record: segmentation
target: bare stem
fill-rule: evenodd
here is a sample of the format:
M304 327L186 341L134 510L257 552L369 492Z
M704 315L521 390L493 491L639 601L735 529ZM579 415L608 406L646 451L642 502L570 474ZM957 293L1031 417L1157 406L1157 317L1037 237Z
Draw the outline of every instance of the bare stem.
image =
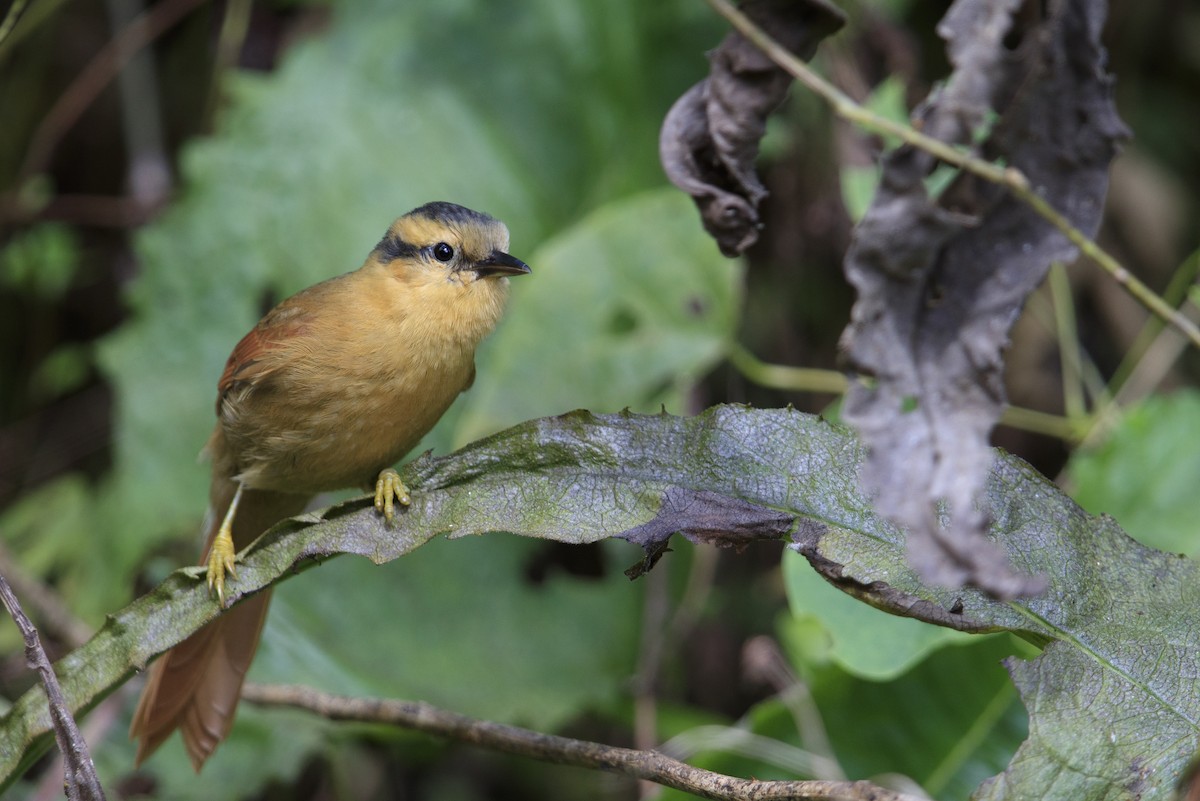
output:
M105 795L97 776L85 741L68 707L50 661L41 645L37 630L26 615L6 579L0 574L0 598L24 637L27 665L38 673L48 700L49 712L57 743L64 758L64 782L68 799L72 801L104 801Z
M871 131L896 137L907 144L922 150L951 165L1007 188L1066 236L1083 254L1095 262L1129 293L1152 312L1182 332L1195 347L1200 348L1200 328L1134 276L1112 256L1074 226L1031 187L1028 178L1016 168L999 166L978 158L964 148L954 147L906 126L881 117L864 108L816 74L802 61L768 35L727 0L706 0L711 7L779 66L812 91L827 101L836 114Z
M831 801L913 801L910 797L867 782L807 781L761 781L731 777L696 768L654 751L636 750L556 736L477 719L442 710L423 702L354 698L329 694L301 686L246 684L242 697L254 703L302 708L332 720L363 721L393 725L546 762L607 770L646 780L706 798L727 801Z

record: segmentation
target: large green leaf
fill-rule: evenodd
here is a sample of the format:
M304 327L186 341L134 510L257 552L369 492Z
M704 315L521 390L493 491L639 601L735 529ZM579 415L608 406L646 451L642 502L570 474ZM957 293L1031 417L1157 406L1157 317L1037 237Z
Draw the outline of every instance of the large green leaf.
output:
M1028 732L1023 709L1000 659L1024 651L1011 635L971 635L911 618L898 618L861 603L822 581L803 558L791 553L784 558L784 574L792 614L780 619L779 634L821 711L840 765L852 777L899 773L918 783L936 799L965 798L982 780L1004 768ZM785 736L795 740L795 726Z
M542 729L554 729L584 709L610 705L636 664L637 630L628 622L636 617L641 594L616 568L603 580L579 581L556 573L537 585L524 580L526 566L540 547L536 542L496 536L469 543L436 542L381 570L364 560L338 560L307 579L282 586L263 645L251 675L257 680L306 683L332 692L417 698L478 716L516 721ZM381 603L386 611L386 626L380 626Z
M788 535L820 573L843 589L887 610L967 631L1010 630L1046 646L1034 661L1008 663L1029 714L1030 736L1003 775L982 787L979 797L1101 799L1137 795L1144 799L1164 799L1200 740L1200 672L1197 668L1195 609L1200 602L1200 567L1190 560L1146 548L1129 539L1110 519L1090 517L1033 470L1015 458L999 455L988 484L993 536L1021 569L1046 575L1048 589L1040 598L1001 603L975 592L924 587L905 560L901 533L877 516L856 488L861 449L854 438L839 427L796 412L717 407L698 417L575 414L523 424L443 458L421 458L403 471L415 500L395 530L386 528L364 498L279 525L248 549L232 596L235 601L333 553L356 553L380 563L402 556L441 532L457 537L499 531L579 543L617 535L658 555L673 530L698 540L733 544ZM175 574L157 590L113 617L92 642L58 663L64 691L73 707L81 708L218 613L192 570ZM10 776L48 727L44 699L36 688L21 698L0 724L0 774Z

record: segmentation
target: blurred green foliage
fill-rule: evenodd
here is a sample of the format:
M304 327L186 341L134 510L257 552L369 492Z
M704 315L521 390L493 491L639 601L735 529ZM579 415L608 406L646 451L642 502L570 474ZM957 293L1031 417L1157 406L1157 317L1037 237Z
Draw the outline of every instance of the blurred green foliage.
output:
M1089 512L1114 516L1135 539L1156 549L1200 557L1200 533L1196 489L1200 484L1200 450L1196 446L1195 432L1200 432L1200 393L1190 389L1151 397L1123 411L1108 434L1098 444L1075 452L1066 470L1073 497Z
M54 299L60 296L71 283L79 263L78 247L72 229L62 224L49 223L33 227L13 237L0 252L0 286L6 286L42 300Z

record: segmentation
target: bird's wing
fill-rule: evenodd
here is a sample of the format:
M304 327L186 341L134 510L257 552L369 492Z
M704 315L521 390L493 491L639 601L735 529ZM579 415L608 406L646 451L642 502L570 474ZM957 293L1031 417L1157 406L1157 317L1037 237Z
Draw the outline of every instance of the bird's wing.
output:
M224 401L231 391L247 385L257 384L284 364L284 359L274 358L282 345L304 335L310 326L312 313L296 304L284 303L271 311L237 344L228 359L218 383L217 411L219 415Z

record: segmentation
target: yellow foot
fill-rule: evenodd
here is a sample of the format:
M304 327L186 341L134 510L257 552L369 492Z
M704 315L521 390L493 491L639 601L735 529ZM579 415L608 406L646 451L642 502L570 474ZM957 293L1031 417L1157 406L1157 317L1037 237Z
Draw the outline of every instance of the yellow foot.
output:
M222 523L209 548L207 572L207 581L210 592L215 591L222 608L225 604L224 590L226 573L236 580L236 572L234 567L236 550L232 537L232 525L244 487L239 483Z
M392 523L394 516L394 503L398 502L401 506L408 506L411 502L408 490L397 472L390 467L380 472L375 488L375 508L383 514L387 523Z
M235 549L230 529L223 525L212 542L209 552L208 561L207 581L209 590L215 592L222 606L225 602L224 590L226 573L232 578L236 579L235 562Z

